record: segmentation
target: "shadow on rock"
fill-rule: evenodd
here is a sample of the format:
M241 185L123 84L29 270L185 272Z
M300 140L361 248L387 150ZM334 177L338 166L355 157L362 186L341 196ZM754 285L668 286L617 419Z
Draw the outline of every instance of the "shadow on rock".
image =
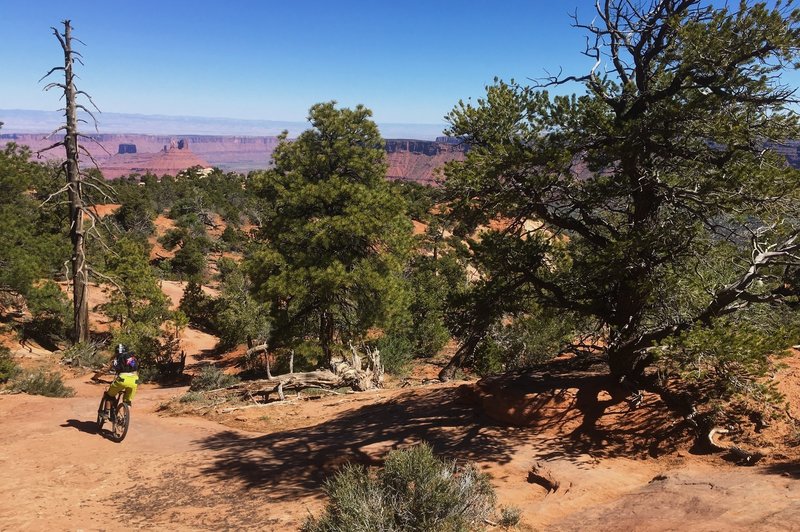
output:
M679 447L688 445L693 437L682 419L671 412L658 395L646 392L635 394L619 385L609 374L607 367L601 364L577 364L556 360L536 370L521 371L481 380L475 387L475 401L488 416L505 423L528 428L541 435L546 443L547 453L540 455L543 459L590 455L595 458L616 457L655 457L675 451Z
M769 464L763 467L762 470L765 473L778 475L794 479L800 479L800 461L793 461L789 462L781 462Z

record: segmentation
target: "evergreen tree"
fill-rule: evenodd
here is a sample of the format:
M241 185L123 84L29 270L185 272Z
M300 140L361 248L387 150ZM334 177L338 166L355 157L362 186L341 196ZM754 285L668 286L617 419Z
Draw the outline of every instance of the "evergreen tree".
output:
M401 275L410 240L410 223L405 215L403 199L385 182L386 165L382 139L368 109L362 107L337 109L334 102L313 105L308 116L312 127L290 143L285 132L273 154L274 169L252 177L252 186L265 205L259 239L260 247L247 261L246 267L258 299L271 305L274 343L287 345L311 336L318 338L323 363L329 362L336 342L361 339L370 327L387 323L390 317L406 308L405 290Z
M469 333L463 336L462 350L442 375L445 379L474 352L482 337L525 299L559 316L576 316L593 335L586 344L576 341L575 352L602 346L614 375L636 379L661 356L670 356L670 345L691 331L720 327L738 329L741 322L756 319L759 304L786 305L788 280L797 273L800 244L800 177L779 154L764 148L800 134L797 117L788 107L794 90L780 84L782 70L797 63L800 46L800 13L778 3L771 8L762 3L719 7L700 0L655 0L638 4L620 0L598 2L596 24L581 25L590 35L585 53L597 63L587 75L552 79L534 87L497 81L477 103L461 103L450 113L451 135L460 136L472 146L466 160L448 167L446 187L456 216L464 225L464 235L491 218L503 221L503 229L482 236L479 265L484 295L472 309ZM551 96L542 85L578 82L587 90L582 96ZM764 365L766 348L748 352ZM782 335L783 346L792 336Z
M0 153L0 225L3 229L3 243L0 247L0 292L28 295L36 280L53 276L69 257L69 246L65 241L65 230L63 222L64 209L49 205L44 208L39 206L49 194L59 188L51 178L52 171L50 167L29 161L31 153L26 149L9 142Z

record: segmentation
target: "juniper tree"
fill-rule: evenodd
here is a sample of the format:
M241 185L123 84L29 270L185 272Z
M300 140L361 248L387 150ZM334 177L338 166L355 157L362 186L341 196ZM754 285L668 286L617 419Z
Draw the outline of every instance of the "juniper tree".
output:
M589 33L585 53L594 65L585 75L551 77L531 86L500 81L487 88L486 96L474 103L459 103L449 115L450 135L462 137L472 147L465 161L449 165L445 184L456 218L469 229L492 218L506 220L507 229L484 236L477 264L482 276L477 286L483 293L471 308L468 331L462 331L460 351L441 375L445 379L468 358L492 326L505 317L524 311L526 300L555 315L577 317L589 339L564 348L576 352L605 351L613 374L638 379L663 347L697 330L732 327L762 305L783 305L792 295L789 285L800 264L800 177L772 147L800 135L794 104L794 89L783 84L781 72L797 65L800 42L800 13L783 3L724 6L698 0L598 1L595 22L574 24ZM578 82L586 90L582 95L552 96L547 86ZM792 336L784 333L781 340L785 346Z

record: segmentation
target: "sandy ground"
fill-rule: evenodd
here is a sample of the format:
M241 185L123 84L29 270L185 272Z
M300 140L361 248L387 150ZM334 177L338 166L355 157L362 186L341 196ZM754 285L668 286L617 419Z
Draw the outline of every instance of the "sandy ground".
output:
M475 462L493 477L500 504L523 509L522 529L587 530L800 530L800 463L775 464L745 468L727 464L716 457L677 452L658 459L632 459L610 453L585 453L567 441L568 435L497 426L479 416L453 384L293 401L240 411L241 425L261 420L262 433L227 427L199 417L169 417L158 413L159 406L186 389L143 386L135 400L129 437L117 445L96 432L94 418L102 387L84 376L68 382L78 391L74 398L54 399L22 395L0 395L0 530L17 530L224 529L294 530L323 504L322 482L347 460L376 466L390 449L427 441L441 454ZM557 492L548 495L543 487L526 482L528 471L536 461L562 483Z
M75 397L59 399L22 395L0 395L0 530L226 530L230 529L297 530L309 514L317 514L324 504L323 481L347 461L379 466L388 451L426 441L441 455L475 463L492 477L500 506L516 506L522 510L521 530L800 530L800 459L777 453L753 467L737 467L715 455L696 455L683 448L663 448L647 434L662 433L671 420L653 414L657 406L648 399L632 413L602 393L556 393L545 400L531 399L502 406L510 416L538 414L544 420L523 428L506 427L490 420L477 405L473 385L458 382L286 401L230 412L205 408L176 417L163 407L185 393L187 388L142 385L134 402L130 431L123 443L115 444L96 431L95 414L104 385L91 382L89 373L67 381L77 391ZM188 365L213 359L214 337L188 327L182 338ZM561 483L555 493L528 481L528 473L535 464ZM793 384L784 391L799 405L800 353L796 352L787 370ZM37 347L16 349L26 365L45 363L49 353ZM163 288L176 304L184 284L164 282ZM523 382L526 395L536 391ZM432 372L421 372L417 383Z

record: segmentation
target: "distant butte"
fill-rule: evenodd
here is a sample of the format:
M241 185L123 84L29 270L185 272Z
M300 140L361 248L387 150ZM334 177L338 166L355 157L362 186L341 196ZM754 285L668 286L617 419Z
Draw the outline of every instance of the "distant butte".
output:
M82 144L92 155L106 178L110 179L135 173L143 174L149 171L157 175L174 175L182 170L195 166L207 167L212 166L223 170L245 173L252 170L264 169L269 166L271 155L278 142L277 137L268 136L257 137L196 135L165 136L130 134L98 134L92 136L93 142L86 141ZM438 170L451 160L463 160L467 149L464 144L448 137L441 137L434 141L407 139L386 139L386 145L388 169L386 178L394 180L406 180L429 184L434 183ZM44 134L12 133L3 131L0 135L0 147L12 141L36 151L52 144L53 139L44 139ZM59 158L57 151L43 153L43 157L51 159Z
M156 153L139 153L135 144L125 143L120 144L116 154L104 159L99 165L102 173L106 179L112 179L128 175L132 173L162 175L176 175L182 171L194 167L208 168L210 164L193 153L189 148L189 142L185 139L173 140L160 151Z

